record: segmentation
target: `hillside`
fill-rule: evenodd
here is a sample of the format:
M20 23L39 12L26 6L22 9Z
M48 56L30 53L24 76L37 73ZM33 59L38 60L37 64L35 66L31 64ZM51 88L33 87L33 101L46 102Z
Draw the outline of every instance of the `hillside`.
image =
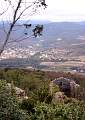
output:
M14 42L8 44L7 46L8 46L4 52L1 57L0 63L0 67L12 67L31 68L49 70L60 71L75 72L73 71L80 72L85 72L85 30L85 26L84 22L60 22L38 21L30 21L31 24L32 22L32 27L28 29L25 28L23 24L24 21L18 22L14 28L14 30L11 35L12 41L13 39L17 39L16 43ZM42 36L38 37L39 38L31 37L26 39L23 37L27 37L32 34L32 30L36 25L38 22L44 25ZM4 32L2 32L3 28L3 25L0 24L0 28L1 44L4 37ZM7 23L5 23L5 28L8 29L9 27ZM24 39L20 42L19 43L20 39ZM49 64L51 64L50 66L49 68ZM27 33L27 35L24 34Z
M85 118L85 83L85 78L84 74L83 76L76 74L67 73L63 73L49 72L32 70L14 69L0 69L0 118L3 120L7 119L10 120L41 120L52 120L56 119L63 120L84 120ZM72 99L72 95L71 97L70 92L71 91L65 91L68 92L69 97L64 94L61 90L58 85L52 87L52 95L50 92L50 83L52 83L52 81L59 80L58 83L62 77L65 80L61 82L63 82L63 86L65 90L66 90L65 86L70 87L68 86L68 81L74 84L75 82L75 85L79 86L79 89L74 88L78 91L75 91L76 93ZM66 80L67 82L65 83L64 83Z
M32 23L32 27L28 29L25 28L23 24L23 22L21 22L17 23L15 27L14 28L15 31L13 31L11 36L13 40L14 39L20 40L21 39L17 39L22 37L22 38L26 37L25 33L27 32L27 36L30 36L32 33L32 28L34 28L34 26L38 23L43 24L44 26L44 28L42 36L38 38L35 38L31 37L27 39L22 41L21 43L20 41L21 46L23 47L27 47L27 45L35 45L35 47L37 47L36 44L40 44L39 45L42 49L46 49L52 47L65 47L69 45L69 46L73 44L85 43L84 41L85 31L84 33L85 29L85 25L84 22L57 22L39 21L41 22L37 21L33 22L34 21L30 21L30 22L26 24ZM4 40L3 35L4 37L3 27L2 23L1 25L0 23L0 35L2 39L0 41ZM7 30L9 27L7 23L5 23L5 29ZM23 43L23 46L22 45Z

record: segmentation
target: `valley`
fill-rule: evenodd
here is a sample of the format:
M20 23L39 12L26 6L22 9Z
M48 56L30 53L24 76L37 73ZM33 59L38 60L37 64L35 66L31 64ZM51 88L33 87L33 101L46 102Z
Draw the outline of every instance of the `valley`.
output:
M20 21L15 27L16 31L15 33L13 32L11 36L13 40L16 38L17 42L9 42L6 48L0 57L0 68L9 67L19 68L17 67L28 69L37 69L49 71L60 71L76 73L76 72L81 73L85 73L85 26L84 22L49 22L43 23L44 27L44 29L42 35L42 36L36 38L34 37L27 38L26 41L24 37L28 37L28 35L30 35L32 31L32 28L36 25L34 22L31 29L25 29L23 25ZM4 39L4 37L2 30L2 25L0 25L0 35L3 36L2 39ZM23 39L23 41L21 40L20 42L21 37ZM6 24L7 28L9 27ZM22 37L19 35L22 34ZM42 24L42 22L39 23ZM27 35L24 34L27 33ZM1 44L3 42L2 40Z

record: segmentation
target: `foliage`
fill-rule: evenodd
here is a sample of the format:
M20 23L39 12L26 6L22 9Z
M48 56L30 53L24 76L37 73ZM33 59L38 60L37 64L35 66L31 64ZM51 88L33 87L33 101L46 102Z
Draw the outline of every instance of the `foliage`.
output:
M85 105L82 103L83 104L77 103L73 103L63 104L51 105L51 104L49 105L45 103L37 103L37 104L34 109L35 109L35 114L34 114L31 116L31 120L35 120L33 119L38 120L84 120L85 118L85 107L84 109Z
M15 69L5 69L1 70L0 71L0 78L3 80L0 80L0 116L1 120L85 120L85 103L81 101L76 100L78 99L69 98L65 96L64 102L53 104L52 99L53 99L49 92L49 86L50 78L47 73L40 71L31 71ZM14 83L14 85L21 88L21 89L25 90L26 94L28 95L28 99L25 99L21 102L17 99L14 93L14 91L13 89L9 90L7 84L7 82L12 83L13 80L13 82L12 87ZM57 91L59 91L59 88L55 86L53 88L54 93Z
M11 83L13 80L14 85L21 88L25 90L26 94L32 94L32 92L36 92L36 94L38 90L42 88L48 88L49 80L45 75L44 73L39 71L40 72L35 71L35 72L30 71L28 72L23 70L17 69L7 69L9 70L4 71L6 70L1 70L0 73L0 77L1 79L5 79L8 83Z
M8 86L7 85L6 81L1 81L0 79L0 119L3 120L27 120L29 118L25 110L24 112L23 110L19 108L19 105L17 100L15 96L12 96L11 92Z
M53 83L52 92L53 94L60 91L59 86L54 84Z
M28 113L32 113L30 112L34 113L34 108L38 101L41 102L43 102L49 104L52 102L52 97L49 93L47 89L41 89L36 92L38 93L35 92L34 94L33 92L30 98L29 96L27 100L23 100L20 106L21 106L21 108L28 111Z
M27 70L15 69L0 69L0 79L4 79L9 83L11 83L13 80L14 85L20 88L25 90L26 94L30 96L34 96L31 94L37 94L40 89L45 89L43 88L49 89L49 84L51 79L52 81L54 78L61 77L61 76L75 80L81 87L78 91L77 95L75 97L80 100L85 100L85 78L84 74L83 76L75 74L74 75L70 73L62 73L48 72L38 71L40 70L36 71ZM57 90L58 92L59 90L58 86L54 86L52 90L53 92L54 90L54 94Z
M36 103L36 101L32 98L30 98L27 100L24 99L20 105L21 109L29 111L27 112L29 113L34 113L34 107Z
M52 102L52 96L50 94L48 89L44 88L41 88L35 92L32 93L31 97L35 102L36 104L37 101L42 102L48 103L48 104Z

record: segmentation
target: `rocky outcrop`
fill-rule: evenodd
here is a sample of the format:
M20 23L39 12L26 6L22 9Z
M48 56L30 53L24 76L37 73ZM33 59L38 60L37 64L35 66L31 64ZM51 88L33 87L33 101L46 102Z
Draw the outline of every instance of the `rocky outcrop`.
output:
M60 77L56 79L52 81L51 80L50 87L50 93L52 94L53 93L52 89L55 84L55 86L58 85L61 92L64 92L65 95L69 97L75 97L80 86L81 85L76 84L74 80L62 77Z
M8 90L9 88L11 92L11 88L12 90L13 88L16 95L18 98L18 99L23 100L24 99L28 99L28 98L25 93L25 90L23 90L20 88L13 86L11 85L13 84L7 83Z

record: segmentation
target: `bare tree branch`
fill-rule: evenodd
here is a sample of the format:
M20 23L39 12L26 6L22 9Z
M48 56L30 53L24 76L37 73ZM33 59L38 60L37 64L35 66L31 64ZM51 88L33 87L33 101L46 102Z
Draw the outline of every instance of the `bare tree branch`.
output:
M29 35L31 36L27 36L21 39L18 38L18 39L11 41L7 42L9 43L20 42L21 42L25 40L34 36L35 35Z
M4 13L6 13L9 8L9 5L6 10L1 13L0 14L1 17Z
M19 0L18 4L15 11L13 18L13 23L15 23L17 21L16 18L19 7L20 9L20 5L22 1L23 0Z
M30 37L31 37L36 34L37 36L37 33L40 34L39 28L40 30L39 26L38 28L36 28L35 32L36 33L30 36L26 36L26 37L21 39L17 41L18 40L10 41L9 42L11 34L16 23L21 17L25 12L27 10L32 7L34 8L34 9L30 15L33 15L36 11L38 7L41 7L41 5L46 7L45 0L36 0L33 2L31 3L33 4L27 5L27 8L25 5L25 9L20 12L19 10L21 9L21 6L23 2L23 0L18 0L17 2L17 6L16 4L15 9L14 11L14 6L12 4L10 0L8 0L9 3L12 7L14 12L13 15L13 19L10 25L8 32L7 33L4 28L4 33L5 31L6 33L6 37L4 43L1 48L0 51L0 56L4 50L5 47L7 43L15 42L19 42L24 40ZM7 7L7 10L2 13L1 15L5 13L8 9ZM26 5L26 0L25 3ZM19 11L19 16L18 14Z
M16 22L16 20L17 12L19 8L22 1L23 0L19 0L18 4L15 11L13 18L13 21L10 27L8 32L4 43L0 51L0 56L3 51L8 41L13 28Z

